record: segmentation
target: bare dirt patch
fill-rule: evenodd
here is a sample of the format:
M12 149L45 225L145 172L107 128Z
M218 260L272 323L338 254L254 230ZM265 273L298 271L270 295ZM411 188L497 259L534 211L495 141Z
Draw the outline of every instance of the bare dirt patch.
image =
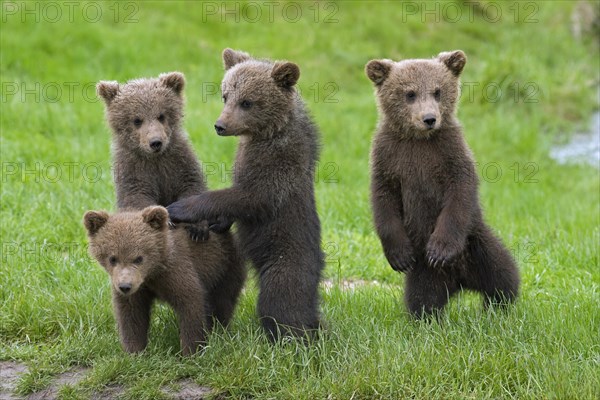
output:
M197 384L190 379L186 379L177 382L176 384L179 388L179 390L175 391L171 389L167 389L163 390L166 395L170 396L174 399L179 400L200 400L204 399L209 395L214 394L213 390L207 387L201 386Z
M101 392L97 393L93 393L90 397L91 400L111 400L116 398L125 391L124 387L120 385L109 385L104 388Z
M324 280L321 284L323 288L327 291L329 291L335 287L339 288L343 291L353 291L360 288L369 286L372 287L379 287L384 285L382 283L375 280L374 281L358 280L335 280L327 279L329 280Z
M28 372L28 367L24 364L11 361L0 361L0 400L45 400L56 399L62 386L66 385L73 386L77 384L83 379L90 370L90 368L78 367L57 375L52 381L51 385L45 389L31 394L27 396L21 396L14 393L20 376ZM192 379L184 379L175 383L175 389L169 388L162 389L165 394L175 400L201 400L206 398L210 395L214 395L214 391L210 388L196 384ZM116 398L125 391L125 387L121 385L108 385L102 391L91 394L90 399L95 400L110 400Z
M27 366L18 362L8 361L0 361L0 400L13 400L21 398L13 394L20 376L28 371Z
M84 378L89 368L77 367L76 368L60 374L55 377L51 385L47 388L41 391L33 393L27 397L27 400L38 400L53 399L57 398L60 388L65 385L69 385L70 386L75 385Z

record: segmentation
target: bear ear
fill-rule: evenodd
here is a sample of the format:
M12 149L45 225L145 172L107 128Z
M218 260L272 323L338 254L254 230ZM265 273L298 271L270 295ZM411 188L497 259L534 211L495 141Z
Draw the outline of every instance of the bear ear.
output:
M387 60L371 60L366 64L365 69L366 74L372 82L376 85L381 85L388 77L393 66L393 62L391 60Z
M105 225L109 218L109 214L104 211L87 211L84 216L83 221L85 227L86 227L89 236L93 236Z
M164 73L159 75L159 79L162 84L168 88L173 90L177 95L181 94L185 85L185 78L183 73L177 72L171 72L169 73Z
M466 56L464 52L460 50L450 52L443 52L439 54L437 58L443 63L444 63L454 76L459 77L466 63Z
M148 224L153 228L158 230L162 230L167 227L168 221L168 212L166 208L159 206L150 206L145 208L142 212L142 218L144 222Z
M271 74L272 78L274 79L278 86L286 88L290 88L296 84L298 80L300 75L300 71L299 67L295 63L289 62L278 62L274 64Z
M228 70L235 65L251 59L251 57L248 53L240 51L233 50L229 48L223 49L222 56L225 70Z
M102 97L107 105L111 103L118 93L119 89L119 85L117 81L100 81L96 86L96 90L98 95Z

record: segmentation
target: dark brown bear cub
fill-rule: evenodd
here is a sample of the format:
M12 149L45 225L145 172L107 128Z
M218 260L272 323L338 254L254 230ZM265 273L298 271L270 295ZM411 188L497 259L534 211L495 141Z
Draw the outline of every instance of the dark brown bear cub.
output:
M212 316L224 326L229 322L245 279L245 269L233 242L220 235L211 235L208 241L193 243L184 229L168 229L168 214L165 208L158 206L151 206L139 211L122 212L112 215L102 211L88 211L84 217L84 224L88 232L90 253L108 272L112 281L113 303L123 349L128 352L137 352L146 348L152 302L158 298L172 306L178 318L182 353L188 355L195 352L205 341L205 332L212 327Z
M246 256L257 270L260 286L258 310L262 325L275 341L281 334L305 337L306 333L319 327L318 286L324 261L320 245L320 224L316 209L313 183L318 151L318 132L295 88L300 72L297 65L289 62L272 62L253 59L246 53L225 49L223 56L226 71L222 85L224 108L214 127L220 136L240 136L233 184L231 188L209 192L178 201L167 208L173 221L191 222L223 216L237 222L240 243Z
M183 92L185 81L183 74L176 72L161 74L158 78L136 79L120 85L117 81L100 81L97 86L97 92L105 101L107 118L113 132L113 142L114 174L118 210L139 210L151 205L166 206L179 199L204 192L206 187L202 171L186 134L182 128L183 111L184 105ZM204 222L186 226L193 238L206 240L208 235L208 222ZM227 231L231 224L218 224L214 221L212 229L219 232Z
M366 73L376 87L380 118L371 153L371 197L375 226L386 257L393 269L407 273L405 299L410 312L419 318L442 309L454 293L463 288L482 292L488 304L504 303L514 300L518 293L520 279L516 265L509 252L484 221L478 198L478 181L471 152L464 139L455 111L459 93L459 77L466 62L466 55L461 51L439 53L433 60L406 60L399 62L388 60L371 60L366 67Z

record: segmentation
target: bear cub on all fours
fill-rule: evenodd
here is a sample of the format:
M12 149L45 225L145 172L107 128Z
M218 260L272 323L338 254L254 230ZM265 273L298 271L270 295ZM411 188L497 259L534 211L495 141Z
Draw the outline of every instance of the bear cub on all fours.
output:
M115 187L117 195L117 205L120 210L139 210L151 205L166 206L177 200L204 192L207 189L202 171L188 138L182 127L184 104L183 91L185 84L184 75L178 72L164 73L157 78L131 80L123 85L113 81L102 81L97 84L97 92L105 101L107 118L112 131ZM186 226L192 238L206 240L209 232L207 220L197 224ZM225 223L221 225L213 221L211 230L222 232L227 231L231 225Z
M395 270L407 273L405 299L410 312L418 318L441 310L453 294L463 288L478 291L484 294L487 304L505 303L514 300L518 293L520 278L515 262L507 249L484 222L478 196L478 181L471 152L464 139L455 111L459 93L459 77L466 63L466 56L462 51L442 52L432 60L407 60L396 62L389 60L372 60L366 66L366 74L375 85L376 89L380 118L371 153L371 197L375 226L388 262Z
M90 254L108 271L112 283L113 305L123 349L128 352L142 351L146 347L150 320L151 306L155 299L163 300L173 308L178 318L182 353L189 356L205 343L205 333L212 328L214 318L225 327L231 318L245 278L245 268L232 241L219 235L211 235L208 240L197 243L192 241L183 228L169 229L167 209L159 206L151 206L139 211L129 211L110 215L103 211L87 211L84 217L84 224L88 233Z
M320 246L320 223L317 213L314 192L315 164L318 158L318 133L295 86L300 74L299 66L290 62L274 62L253 59L246 53L226 49L222 54L226 71L222 84L224 108L215 125L216 133L222 136L240 136L232 188L207 192L181 200L167 207L172 221L193 222L202 219L211 220L219 216L236 221L239 240L245 255L257 269L260 289L258 311L263 326L271 340L279 338L280 334L304 337L319 327L319 315L318 286L325 261Z

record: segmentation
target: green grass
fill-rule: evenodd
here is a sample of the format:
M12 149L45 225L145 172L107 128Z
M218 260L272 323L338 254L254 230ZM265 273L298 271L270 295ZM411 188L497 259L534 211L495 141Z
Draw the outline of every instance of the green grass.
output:
M160 398L159 388L187 376L232 398L478 398L599 398L600 379L600 274L598 248L600 237L600 178L595 167L557 164L548 157L549 147L567 133L584 127L597 105L599 46L590 36L575 42L569 31L572 2L502 3L502 20L492 24L476 9L470 21L468 4L443 2L437 7L449 18L455 4L465 15L455 23L405 7L424 3L360 2L318 2L319 16L315 16L314 3L303 3L301 20L292 23L293 9L282 17L283 2L276 6L273 23L264 4L259 23L250 23L254 13L236 24L233 16L207 15L199 4L179 2L121 3L116 23L114 3L102 3L102 18L96 22L81 17L86 3L77 3L71 22L66 4L57 23L54 12L38 3L38 14L22 14L24 3L2 2L1 49L1 176L0 360L21 360L31 368L17 386L22 395L47 387L53 376L76 365L93 367L84 381L60 391L63 398L84 398L108 385L124 385L124 398ZM327 260L326 277L333 280L377 280L384 285L368 285L353 291L323 290L322 309L328 328L308 349L291 342L271 347L265 340L255 316L256 288L250 279L233 322L227 330L214 333L204 353L185 360L179 356L176 323L172 314L164 305L156 308L148 351L138 356L125 355L120 349L111 310L108 277L88 256L81 218L87 209L114 209L114 189L110 172L109 134L101 101L93 101L93 83L103 79L125 80L179 69L187 75L186 126L200 159L219 170L207 178L212 189L229 185L222 166L230 169L237 140L217 137L211 128L222 107L218 94L208 95L223 75L220 54L225 46L245 50L257 56L296 61L301 66L300 88L322 132L322 153L316 189ZM503 312L483 311L480 298L467 292L452 300L440 323L412 322L402 304L403 278L387 265L372 226L368 197L368 152L377 117L372 86L362 70L369 59L431 57L441 51L461 48L469 58L462 78L465 88L458 113L482 174L481 197L487 220L513 250L523 276L522 295L515 306ZM480 88L498 87L503 91L497 102L483 96ZM124 18L134 10L137 22L125 23ZM537 22L523 21L532 11ZM332 11L337 22L324 23ZM66 90L74 86L72 101ZM515 3L520 12L515 23Z

